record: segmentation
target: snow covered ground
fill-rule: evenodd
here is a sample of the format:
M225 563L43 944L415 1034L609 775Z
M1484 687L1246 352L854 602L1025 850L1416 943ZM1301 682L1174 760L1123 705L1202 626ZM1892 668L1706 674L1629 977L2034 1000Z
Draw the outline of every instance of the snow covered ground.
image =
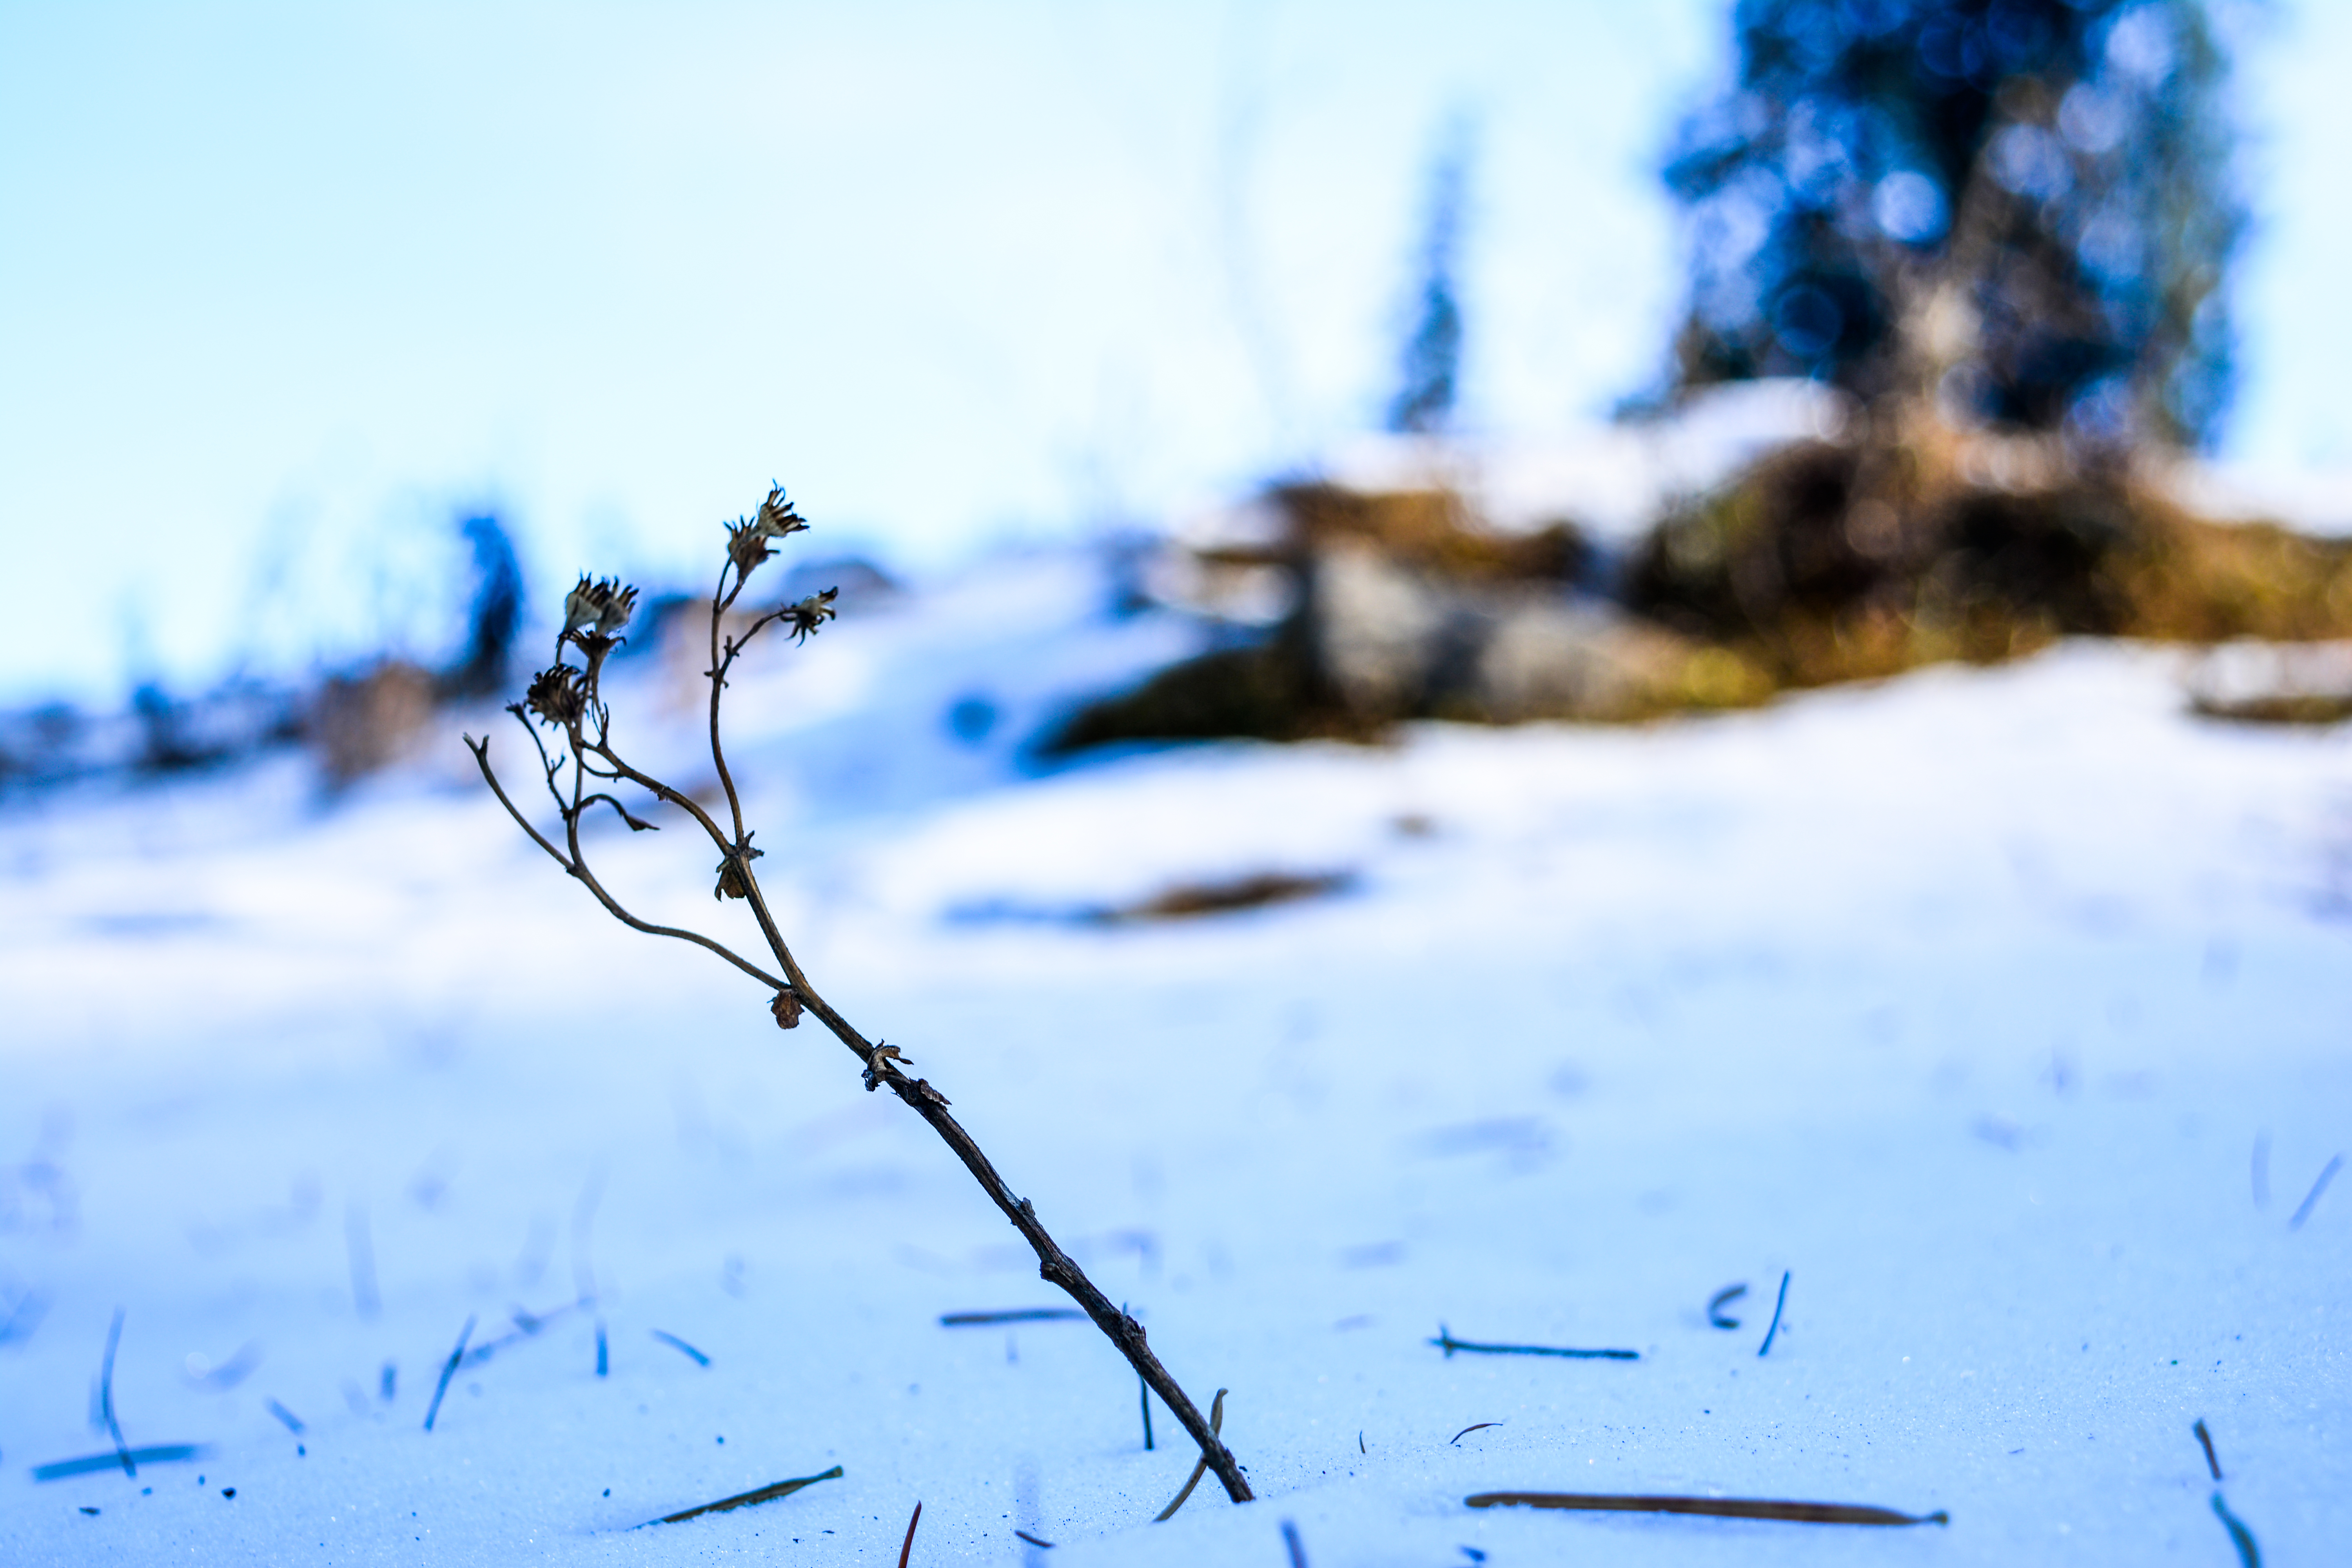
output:
M1170 658L1193 634L1157 616L1112 621L1085 562L1047 556L851 616L803 649L771 648L732 700L770 885L814 981L862 1028L900 1045L1199 1399L1228 1387L1226 1433L1262 1500L1236 1509L1211 1483L1154 1526L1192 1463L1165 1410L1145 1452L1133 1374L1085 1323L942 1328L941 1313L1056 1305L1012 1234L938 1142L814 1026L778 1034L758 993L703 952L626 932L530 848L468 776L457 742L327 808L298 759L163 789L9 803L0 845L0 1559L14 1563L892 1563L918 1499L914 1563L1286 1563L1286 1521L1311 1564L2235 1563L2216 1490L2275 1564L2338 1560L2352 1531L2352 1178L2305 1199L2352 1132L2352 755L2343 733L2221 728L2187 716L2178 652L2092 645L1648 730L1416 728L1389 748L1202 746L1025 772L1017 744L1068 693ZM1900 1530L1464 1507L1492 1489L1711 1493L1948 1510L1949 1526ZM651 911L747 937L739 906L713 904L708 847L676 830L596 840L613 879ZM1265 870L1350 876L1339 895L1195 921L1104 925L1055 916ZM635 663L615 708L646 755L696 783L681 665ZM109 1451L96 1384L118 1309L112 1405L131 1447L203 1444L195 1458L36 1481L34 1467ZM844 1475L763 1506L639 1530L658 1515L838 1465ZM1633 1362L1440 1353L1439 1325L1465 1340L1637 1350ZM467 1320L496 1352L458 1371L427 1434L436 1376ZM498 717L494 754L519 772L521 736ZM2226 1479L2217 1489L2190 1428L2204 1419Z

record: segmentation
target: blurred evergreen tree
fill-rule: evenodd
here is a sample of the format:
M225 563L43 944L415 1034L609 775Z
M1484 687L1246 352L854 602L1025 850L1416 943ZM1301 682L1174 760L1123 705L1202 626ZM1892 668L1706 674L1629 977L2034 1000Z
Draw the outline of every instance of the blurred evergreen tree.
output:
M2221 282L2243 224L2219 95L2227 64L2200 0L1738 0L1736 81L1684 124L1665 177L1689 209L1694 294L1676 351L1682 385L1790 374L1827 380L1870 402L1892 394L1925 397L1949 422L2066 433L2090 448L2120 449L2142 439L2190 447L2210 441L2231 390L2231 331Z
M497 515L488 512L465 518L459 530L471 550L476 584L468 613L467 644L457 663L440 677L445 696L478 697L499 691L505 682L510 652L520 626L523 587L520 567L509 534Z
M1400 388L1388 411L1387 428L1400 433L1432 433L1444 429L1450 420L1458 393L1463 330L1456 271L1471 140L1466 121L1457 118L1447 127L1431 173L1414 304L1416 323L1402 350Z

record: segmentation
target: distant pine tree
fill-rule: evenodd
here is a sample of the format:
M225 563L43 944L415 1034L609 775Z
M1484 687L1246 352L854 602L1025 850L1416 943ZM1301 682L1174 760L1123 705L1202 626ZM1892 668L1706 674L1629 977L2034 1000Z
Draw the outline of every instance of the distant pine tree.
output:
M1415 324L1402 354L1400 388L1388 412L1387 428L1400 433L1433 433L1448 425L1458 395L1463 330L1456 271L1471 143L1465 126L1457 121L1447 132L1431 173L1419 259Z
M1894 392L1932 397L1946 418L2031 431L2065 430L2079 440L2116 449L2143 439L2189 447L2210 440L2231 392L2231 331L2221 283L2244 221L2231 179L2231 138L2218 101L2226 65L2200 0L1738 0L1737 81L1685 123L1665 177L1689 209L1694 293L1676 355L1681 384L1795 374L1830 381L1869 401Z
M441 683L446 696L477 697L498 690L505 679L509 655L520 626L523 584L520 564L509 534L496 514L485 513L466 518L459 530L472 551L476 586L468 612L467 643L457 662L444 673Z

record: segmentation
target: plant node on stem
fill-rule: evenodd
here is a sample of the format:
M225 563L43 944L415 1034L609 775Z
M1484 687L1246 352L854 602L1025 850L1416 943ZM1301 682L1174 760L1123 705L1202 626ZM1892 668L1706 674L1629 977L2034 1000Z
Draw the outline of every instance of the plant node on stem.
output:
M1027 1199L1017 1197L968 1132L949 1113L950 1100L923 1079L908 1077L898 1047L867 1040L815 992L792 953L763 896L752 862L759 858L722 743L719 715L730 672L748 644L772 626L801 643L835 616L833 588L756 615L738 631L727 632L727 616L775 542L807 528L779 486L772 488L753 516L729 524L725 557L709 605L708 745L724 799L723 822L688 794L631 765L614 747L610 713L601 695L601 671L635 608L635 589L584 576L568 596L551 664L531 680L525 700L508 708L530 736L562 828L552 837L535 826L507 791L490 763L488 738L465 737L486 782L521 830L615 918L636 931L698 944L771 990L771 1011L780 1028L796 1028L804 1014L814 1015L858 1060L866 1089L888 1089L940 1137L1036 1253L1042 1277L1065 1290L1115 1345L1201 1447L1202 1460L1236 1502L1253 1500L1247 1479L1215 1430L1149 1348L1142 1326L1108 1299L1052 1238ZM627 783L685 812L719 851L714 897L744 904L780 973L698 932L644 921L623 906L592 870L582 846L581 821L594 805L607 805L634 831L653 830L603 785ZM541 728L553 731L559 744L551 752Z

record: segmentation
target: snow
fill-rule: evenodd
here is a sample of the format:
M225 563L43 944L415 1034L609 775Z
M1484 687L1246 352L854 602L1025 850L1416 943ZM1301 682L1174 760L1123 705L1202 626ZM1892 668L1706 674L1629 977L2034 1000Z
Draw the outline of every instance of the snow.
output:
M457 741L328 805L296 758L175 785L19 799L0 818L0 1320L33 1298L0 1353L0 1557L9 1562L891 1562L919 1498L914 1563L1281 1563L1289 1521L1310 1563L1764 1563L2231 1562L2216 1489L2277 1563L2325 1561L2352 1524L2351 1185L2289 1222L2329 1156L2351 1146L2352 762L2340 731L2258 731L2191 718L2178 651L2077 643L2003 669L1944 668L1738 715L1633 730L1413 728L1385 747L1217 745L1128 753L1041 773L1020 745L1059 704L1194 645L1173 617L1114 618L1085 559L1045 554L848 616L804 647L760 654L730 700L768 884L815 983L860 1027L900 1045L1198 1400L1228 1387L1225 1431L1261 1499L1235 1509L1209 1480L1171 1523L1149 1524L1191 1468L1171 1416L1142 1450L1134 1377L1086 1323L943 1329L942 1312L1055 1305L1013 1235L931 1136L814 1026L780 1036L758 992L704 952L625 931L527 845L468 775ZM1950 1525L1904 1531L1463 1507L1472 1491L1710 1492L1949 1510ZM657 836L596 830L596 858L644 912L749 941L740 907L710 901L710 849L670 825ZM1123 905L1170 886L1268 870L1352 873L1341 894L1217 918L1102 926L985 912ZM687 653L624 663L615 712L647 760L698 784ZM90 1417L109 1323L122 1310L113 1400L130 1444L205 1443L201 1458L36 1482L31 1468L111 1448ZM433 1382L469 1316L478 1344L586 1288L606 1328L611 1373L596 1375L593 1312L573 1308L457 1374L428 1435ZM659 1515L839 1464L845 1475L760 1507L638 1530ZM1638 1362L1440 1354L1439 1324L1471 1341L1636 1349ZM519 784L523 739L494 713L494 756ZM1737 1331L1707 1325L1707 1299L1740 1281ZM975 699L997 717L968 740L944 716ZM251 1343L259 1360L231 1387L203 1379ZM2227 1478L2217 1489L2189 1428L2204 1419ZM362 1311L352 1258L363 1236L377 1302ZM1769 1355L1758 1351L1784 1271L1788 1308Z

